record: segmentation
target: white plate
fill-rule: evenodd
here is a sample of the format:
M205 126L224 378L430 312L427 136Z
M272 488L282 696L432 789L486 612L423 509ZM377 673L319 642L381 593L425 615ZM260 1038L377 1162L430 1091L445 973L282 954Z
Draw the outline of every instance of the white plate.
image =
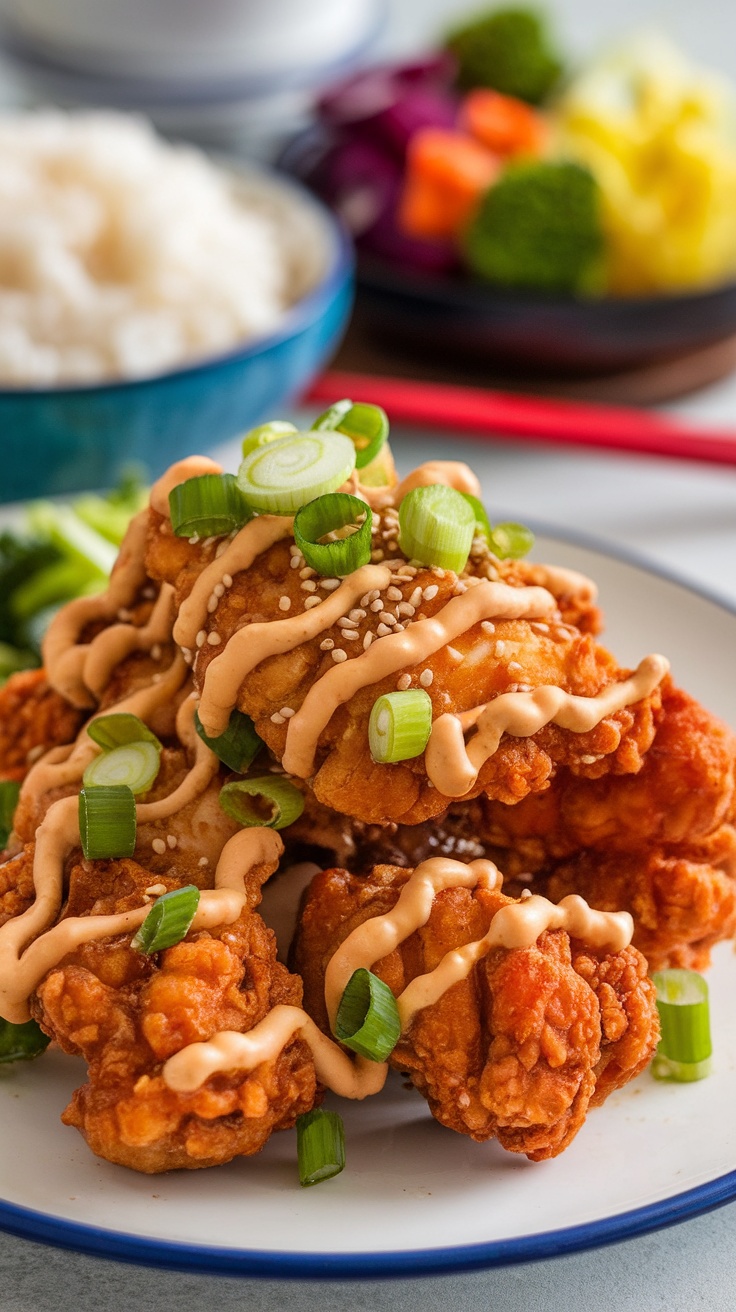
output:
M492 1144L478 1145L435 1124L420 1096L393 1078L382 1095L363 1104L340 1103L346 1129L348 1167L338 1178L306 1191L297 1186L294 1134L276 1134L259 1157L208 1171L145 1177L94 1159L76 1132L60 1125L59 1114L84 1072L79 1062L51 1052L37 1063L1 1069L0 1080L0 1226L25 1237L144 1263L221 1272L316 1277L377 1276L454 1271L540 1258L612 1242L693 1216L736 1197L736 1009L732 1007L736 970L732 945L723 944L710 974L715 1061L712 1077L694 1085L658 1084L647 1072L591 1115L572 1146L557 1160L535 1165ZM662 650L671 658L676 680L736 725L736 684L733 673L736 615L718 602L631 560L615 559L588 544L542 537L534 556L580 569L597 579L608 618L607 640L621 662L633 664L647 651Z

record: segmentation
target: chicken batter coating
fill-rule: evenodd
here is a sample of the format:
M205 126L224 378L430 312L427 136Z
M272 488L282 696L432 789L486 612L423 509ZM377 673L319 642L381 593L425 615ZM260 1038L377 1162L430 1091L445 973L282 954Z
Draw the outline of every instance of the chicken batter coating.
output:
M524 948L492 947L464 978L452 984L437 1000L417 1012L390 1057L392 1067L409 1075L439 1122L480 1142L494 1137L505 1148L539 1161L560 1154L579 1130L589 1109L640 1072L650 1060L659 1038L654 991L643 956L633 947L609 952L587 945L561 928L547 929ZM396 867L378 866L364 879L337 868L316 876L306 894L293 954L293 964L304 980L305 1008L326 1031L325 976L330 958L353 930L394 907L412 872ZM399 997L411 981L435 969L448 952L484 938L498 912L515 904L498 889L443 888L435 897L428 921L371 968Z

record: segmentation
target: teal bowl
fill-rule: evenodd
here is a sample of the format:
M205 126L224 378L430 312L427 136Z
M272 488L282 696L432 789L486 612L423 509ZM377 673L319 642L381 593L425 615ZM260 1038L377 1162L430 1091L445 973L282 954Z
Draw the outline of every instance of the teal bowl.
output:
M139 466L149 477L155 477L177 458L208 450L264 419L282 416L285 407L306 388L337 347L352 308L354 281L353 255L349 239L331 214L291 180L263 173L264 186L304 217L305 238L321 242L321 267L318 280L285 314L276 332L224 353L154 377L81 386L0 389L0 501L5 502L113 486L131 466Z

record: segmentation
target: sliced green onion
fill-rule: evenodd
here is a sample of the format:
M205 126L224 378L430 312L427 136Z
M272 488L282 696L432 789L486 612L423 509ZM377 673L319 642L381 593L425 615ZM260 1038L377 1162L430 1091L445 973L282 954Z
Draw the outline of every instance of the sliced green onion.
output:
M194 885L187 885L168 892L157 899L132 940L131 946L134 950L149 955L175 945L184 939L192 923L199 904L200 890Z
M380 696L373 705L369 722L369 745L372 758L378 763L396 762L415 758L423 752L429 739L432 723L432 701L425 689L408 689Z
M464 496L454 489L441 484L414 488L402 500L399 508L400 546L407 557L428 565L461 572L467 561L475 531L475 513Z
M255 510L278 514L290 514L322 494L334 491L348 479L355 468L356 454L352 441L344 435L334 432L300 432L273 441L250 452L242 461L237 476L238 485L244 497Z
M387 440L389 429L388 417L382 408L372 404L343 400L336 403L316 419L312 426L313 430L323 431L328 430L337 431L346 435L353 441L356 451L356 468L362 469L372 463Z
M331 493L319 497L301 508L297 513L294 523L294 539L308 565L325 577L343 577L370 561L372 514L370 507L359 498L346 493ZM331 541L323 540L349 526L357 526L355 531Z
M241 492L234 474L205 474L188 480L174 487L169 495L170 516L174 532L177 536L202 538L225 535L241 527L252 518L252 512Z
M80 836L85 859L96 859L133 856L136 839L136 822L135 799L132 790L125 785L84 787L79 794L79 820Z
M305 1188L340 1174L345 1165L345 1142L343 1121L339 1114L319 1108L299 1116L296 1121L298 1162L300 1185Z
M42 1054L51 1040L41 1029L34 1019L17 1025L0 1018L0 1064L7 1064L21 1060L31 1060Z
M85 788L102 786L127 785L135 796L148 792L156 779L160 766L160 752L153 743L146 741L129 743L100 754L93 759L84 771L83 780Z
M87 726L87 733L91 739L106 751L135 742L148 742L154 745L160 753L163 746L157 737L140 718L130 713L116 712L108 715L96 716Z
M384 1062L393 1050L400 1036L401 1026L396 1000L390 988L376 975L363 967L354 972L348 982L339 1005L333 1030L335 1037L356 1052L372 1061Z
M657 990L657 1002L661 1031L660 1043L652 1064L652 1073L656 1078L684 1082L696 1081L710 1075L712 1048L710 1030L708 986L702 975L687 969L673 968L653 973L652 978Z
M479 499L467 493L460 493L471 507L475 516L475 536L483 537L489 544L492 536L492 527L486 509Z
M242 437L242 456L246 456L252 451L288 434L298 431L295 425L287 421L274 420L260 425L250 430Z
M13 829L13 820L20 791L20 782L3 779L0 783L0 848L4 848Z
M215 754L223 764L236 773L245 773L263 745L262 739L257 735L252 721L248 716L236 709L231 714L227 729L218 737L211 737L205 733L197 712L195 712L194 723L197 734Z
M222 809L244 827L263 826L279 829L285 828L300 816L304 807L304 796L288 778L270 775L229 782L220 790L219 801Z
M377 456L369 463L360 469L360 484L365 487L394 487L398 481L394 460L390 445L386 441Z
M534 534L524 525L512 522L504 522L495 526L492 530L489 540L490 550L500 559L518 559L528 554L534 544Z

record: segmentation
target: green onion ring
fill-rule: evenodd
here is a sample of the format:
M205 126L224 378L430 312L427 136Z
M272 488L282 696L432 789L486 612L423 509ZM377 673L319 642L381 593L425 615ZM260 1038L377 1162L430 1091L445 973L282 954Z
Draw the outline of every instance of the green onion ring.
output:
M192 923L198 907L201 891L194 885L187 885L173 890L156 899L146 917L131 942L131 947L135 950L147 955L172 947L184 939Z
M423 688L414 688L381 695L376 700L371 711L368 728L370 753L376 763L391 763L412 759L421 755L425 749L431 733L433 708L430 696Z
M244 774L263 746L263 741L256 733L252 720L245 714L236 709L231 713L228 725L222 734L212 738L206 734L199 718L198 712L195 712L194 723L197 734L215 754L221 762L234 772Z
M135 742L148 742L154 744L160 753L163 746L157 737L139 717L127 712L117 712L106 715L98 715L87 724L87 733L91 739L106 751Z
M304 805L304 796L287 777L275 775L269 775L228 782L220 789L219 800L222 809L244 827L263 826L278 829L286 828L301 815Z
M205 538L225 535L241 527L251 519L253 514L237 483L235 475L224 473L220 474L205 474L190 479L174 487L169 494L169 507L173 531L177 536Z
M79 823L81 844L85 858L89 860L99 859L131 857L135 849L136 837L136 819L135 798L131 789L125 785L84 787L79 794Z
M386 1060L397 1044L402 1030L396 1000L390 988L377 976L365 968L359 968L351 976L345 989L337 1011L333 1032L336 1038L356 1052L372 1061L381 1062Z
M412 489L402 500L399 507L400 545L403 552L411 560L460 573L466 564L475 533L476 515L463 494L441 483Z
M288 421L274 420L260 425L246 432L243 437L241 447L241 453L243 457L247 455L252 451L284 436L298 431L295 425Z
M475 535L484 538L487 543L490 543L492 535L492 527L486 510L483 504L479 499L468 493L460 493L471 507L475 516Z
M707 981L699 973L685 969L673 968L653 973L652 978L657 990L657 1007L660 1019L661 1035L660 1043L652 1064L652 1073L656 1078L682 1082L698 1081L710 1074L712 1052Z
M300 509L294 520L294 539L308 565L325 577L343 577L370 561L372 514L370 507L358 497L345 493L330 493L317 498ZM328 543L319 539L363 519L356 532Z
M256 511L288 515L323 493L332 492L345 483L355 469L356 455L352 441L344 435L334 432L300 432L275 440L250 452L242 461L237 476L238 486L250 506Z
M522 524L511 522L505 522L496 525L492 530L489 540L489 548L498 559L518 559L528 554L534 544L535 539L532 531Z
M146 741L128 743L96 756L84 770L83 781L85 788L100 786L127 785L135 796L149 792L158 775L160 766L160 752L153 743Z
M372 463L387 440L389 432L389 423L387 415L381 407L368 403L358 402L354 403L346 399L334 404L314 421L312 428L319 431L331 430L346 434L353 442L356 449L356 468L360 470Z
M300 1185L304 1187L315 1185L340 1173L345 1167L345 1139L342 1119L338 1113L318 1108L298 1116L296 1123L298 1165Z

